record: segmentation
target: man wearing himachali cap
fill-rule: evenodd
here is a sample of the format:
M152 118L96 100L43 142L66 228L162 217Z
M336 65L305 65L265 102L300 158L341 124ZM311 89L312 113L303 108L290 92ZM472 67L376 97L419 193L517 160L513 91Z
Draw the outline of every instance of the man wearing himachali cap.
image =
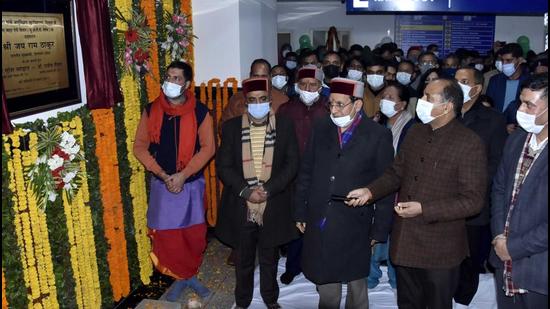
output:
M271 87L267 78L250 78L242 82L243 93L246 98L247 113L229 120L222 125L222 134L221 143L216 159L216 169L219 177L224 185L216 228L216 235L223 242L235 249L238 257L236 261L236 280L235 297L237 308L246 308L251 304L253 294L255 259L258 251L260 270L260 293L268 309L281 307L277 304L279 289L276 277L279 253L278 247L290 241L296 234L291 212L291 195L290 186L297 172L299 159L296 139L292 122L286 118L275 115L271 107Z
M329 105L331 114L315 123L302 159L295 195L295 212L296 226L305 235L302 254L302 270L305 276L316 285L320 297L319 308L340 308L342 284L347 282L347 291L346 308L368 308L368 295L365 277L369 275L371 250L371 245L378 241L385 242L391 226L392 208L392 198L379 200L375 206L369 205L353 208L345 204L345 197L352 189L360 187L376 179L393 160L392 136L390 131L377 124L366 116L362 110L364 85L362 82L341 78L334 78L331 83L331 91Z

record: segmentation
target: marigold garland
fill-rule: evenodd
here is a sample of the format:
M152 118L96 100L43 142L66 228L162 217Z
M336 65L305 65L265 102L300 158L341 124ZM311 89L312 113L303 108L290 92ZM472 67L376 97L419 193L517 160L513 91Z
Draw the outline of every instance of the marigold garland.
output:
M160 90L160 83L159 85L160 78L159 65L158 52L157 35L156 31L151 31L151 38L152 42L150 48L150 56L149 60L150 66L150 74L145 74L145 83L146 85L148 102L152 102L159 94ZM155 0L141 0L141 7L145 15L148 26L152 29L156 29L157 22L156 15Z
M130 290L126 244L124 232L124 227L122 203L122 199L120 193L120 182L117 157L113 155L111 146L116 144L114 115L112 109L98 109L91 111L93 120L96 125L96 155L98 159L101 197L104 209L103 216L105 237L111 246L107 254L110 272L110 282L112 287L114 300L117 301L128 294Z
M2 268L2 309L7 309L8 307L8 302L6 296L6 291L5 280L4 271Z

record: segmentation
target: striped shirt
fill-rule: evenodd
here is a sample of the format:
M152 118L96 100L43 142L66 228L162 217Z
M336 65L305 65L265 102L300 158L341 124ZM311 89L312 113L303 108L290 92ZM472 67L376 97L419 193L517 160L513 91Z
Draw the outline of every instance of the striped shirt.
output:
M266 133L267 125L259 126L255 126L251 125L250 128L251 147L253 160L254 162L254 166L257 178L260 179L262 170L263 157L264 153L264 146Z

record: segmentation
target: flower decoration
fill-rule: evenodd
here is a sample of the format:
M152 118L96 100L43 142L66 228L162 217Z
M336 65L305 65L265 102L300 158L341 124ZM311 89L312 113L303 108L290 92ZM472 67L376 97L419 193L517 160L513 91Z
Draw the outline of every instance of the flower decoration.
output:
M177 11L173 14L171 14L167 11L165 11L164 18L164 22L166 30L166 40L160 43L162 49L169 53L172 61L183 59L185 54L188 52L189 47L192 43L193 38L197 38L197 36L193 35L192 29L192 25L189 21L189 16L184 15Z
M38 152L38 157L34 163L30 167L28 173L30 180L29 185L34 193L40 208L44 210L50 202L55 202L58 196L65 192L69 202L77 194L82 184L81 161L84 160L84 154L74 136L66 131L62 132L59 127L55 126L45 131L38 133L38 141L35 148Z
M127 24L127 30L116 30L120 34L117 47L120 51L119 54L123 56L122 61L127 72L139 75L149 72L151 67L150 58L150 53L152 41L151 36L153 31L148 25L144 13L138 9L133 9L132 13L133 19L126 19L120 11L117 8L115 14L117 19L121 20Z

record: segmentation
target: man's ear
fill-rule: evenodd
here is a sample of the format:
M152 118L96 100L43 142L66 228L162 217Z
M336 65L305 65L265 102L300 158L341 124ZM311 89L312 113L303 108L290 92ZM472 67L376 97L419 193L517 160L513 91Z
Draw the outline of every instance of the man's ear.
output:
M184 85L184 90L188 90L189 89L191 85L191 81L186 81Z

